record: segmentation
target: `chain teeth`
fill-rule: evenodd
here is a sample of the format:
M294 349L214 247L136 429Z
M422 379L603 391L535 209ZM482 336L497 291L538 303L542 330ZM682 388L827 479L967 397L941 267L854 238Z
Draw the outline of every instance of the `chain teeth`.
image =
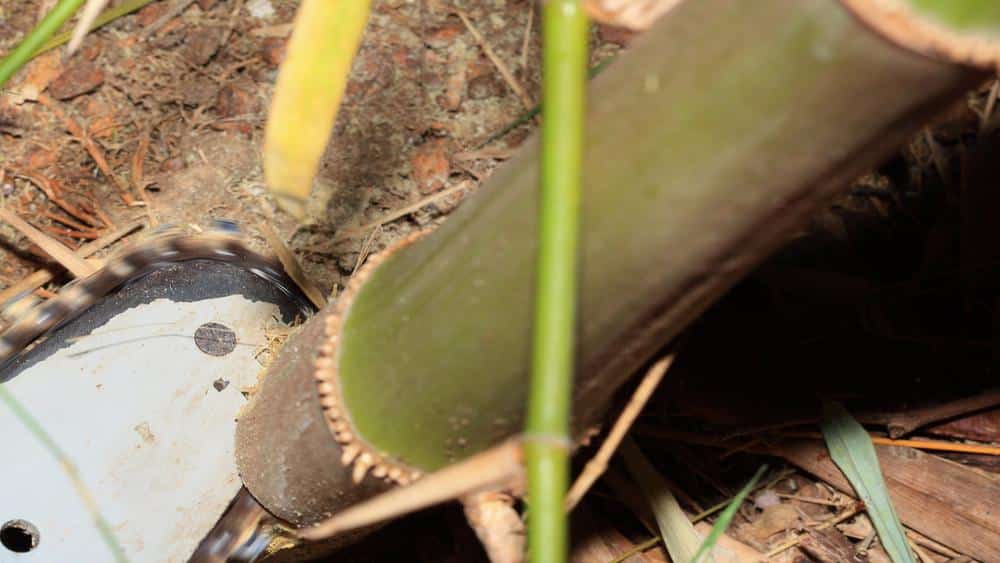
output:
M29 309L0 335L0 366L27 348L41 336L58 324L77 317L99 300L123 285L141 276L162 263L202 259L208 259L225 262L266 277L280 280L288 287L294 287L294 283L285 273L283 267L276 258L262 255L253 250L244 239L235 236L234 223L226 221L222 228L197 235L190 235L173 226L166 225L145 234L137 234L138 239L126 244L123 250L110 257L104 266L89 276L78 279L68 284L56 296Z

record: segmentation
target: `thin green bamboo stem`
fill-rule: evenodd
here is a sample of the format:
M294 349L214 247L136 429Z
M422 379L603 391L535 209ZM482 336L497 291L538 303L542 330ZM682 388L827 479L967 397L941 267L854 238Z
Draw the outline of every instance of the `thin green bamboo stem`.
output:
M81 7L85 0L61 0L29 34L26 38L11 51L0 63L0 88L11 78L11 76L29 61L43 44Z
M588 23L580 0L549 0L543 11L543 119L541 145L540 225L531 382L525 431L528 494L531 510L528 522L528 547L531 563L560 563L566 560L568 552L568 527L563 505L569 479L570 419L576 315L580 202L588 44Z

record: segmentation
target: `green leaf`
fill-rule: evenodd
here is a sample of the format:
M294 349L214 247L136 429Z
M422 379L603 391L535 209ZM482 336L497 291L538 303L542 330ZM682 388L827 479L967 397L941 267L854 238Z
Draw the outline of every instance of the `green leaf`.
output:
M717 520L697 551L692 559L692 563L700 563L702 556L707 554L714 547L718 540L729 526L733 519L737 511L767 469L767 465L763 465L757 471L748 483L741 489L724 510Z
M702 540L659 474L630 438L626 438L620 446L628 469L649 501L665 545L672 561L691 561L698 551ZM707 561L713 561L710 554Z
M845 475L865 505L883 546L893 563L916 563L905 536L903 528L894 509L882 476L874 447L867 432L848 412L841 404L824 400L824 415L821 428L832 459Z

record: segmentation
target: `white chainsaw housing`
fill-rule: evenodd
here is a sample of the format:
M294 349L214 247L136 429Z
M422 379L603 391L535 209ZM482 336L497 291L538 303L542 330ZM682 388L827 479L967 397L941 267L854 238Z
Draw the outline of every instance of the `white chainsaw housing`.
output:
M234 463L235 420L261 368L256 357L266 343L265 328L280 316L276 305L235 295L190 302L176 302L162 298L124 310L90 333L26 369L3 385L39 424L75 468L85 492L81 491L62 463L9 407L0 402L0 524L19 520L29 522L37 532L37 546L26 552L14 552L0 544L0 563L113 562L115 557L99 530L85 496L89 495L130 562L184 562L214 525L242 484ZM194 331L206 323L218 322L235 331L237 346L221 357L207 354L195 344Z

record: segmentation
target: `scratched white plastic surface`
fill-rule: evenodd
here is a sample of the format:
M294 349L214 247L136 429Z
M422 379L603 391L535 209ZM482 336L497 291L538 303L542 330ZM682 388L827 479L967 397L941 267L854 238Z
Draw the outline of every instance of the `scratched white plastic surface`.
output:
M244 401L240 390L254 384L260 366L253 356L263 342L265 322L278 312L273 304L252 302L239 295L190 303L176 303L163 299L122 312L97 330L6 383L7 388L36 418L72 461L131 562L185 562L241 486L234 463L235 418ZM55 457L0 402L0 525L15 518L30 521L41 533L38 547L27 553L13 553L0 545L0 563L104 562L114 560L77 490ZM199 350L192 337L198 326L215 320L235 330L238 344L228 356L209 356ZM230 382L219 392L212 385L220 377Z

